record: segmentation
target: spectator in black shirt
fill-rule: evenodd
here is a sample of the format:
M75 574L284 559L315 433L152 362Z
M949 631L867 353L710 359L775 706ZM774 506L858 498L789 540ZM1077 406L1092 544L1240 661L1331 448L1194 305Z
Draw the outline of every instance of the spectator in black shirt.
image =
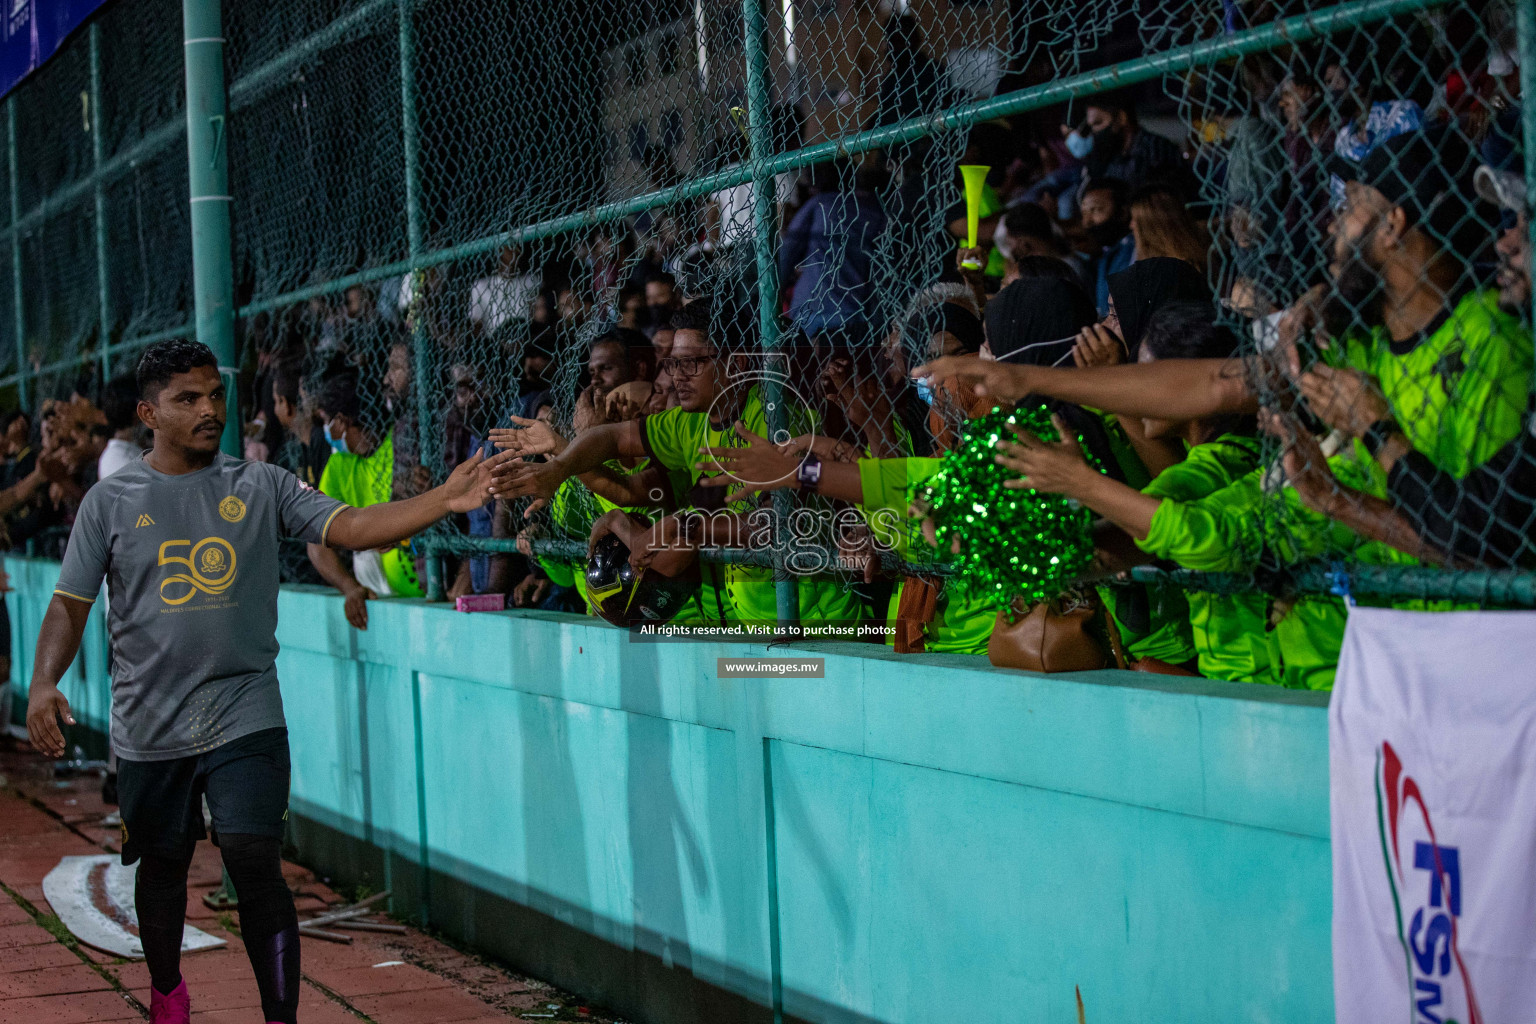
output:
M1171 184L1188 174L1180 148L1169 140L1141 128L1133 107L1125 97L1113 94L1103 94L1091 98L1086 105L1086 122L1092 133L1092 147L1083 160L1087 181L1112 178L1124 182L1132 191L1153 183Z
M280 365L272 374L274 416L286 434L285 442L273 453L275 462L295 473L304 484L317 488L331 451L322 427L307 409L301 411L301 377L294 367Z

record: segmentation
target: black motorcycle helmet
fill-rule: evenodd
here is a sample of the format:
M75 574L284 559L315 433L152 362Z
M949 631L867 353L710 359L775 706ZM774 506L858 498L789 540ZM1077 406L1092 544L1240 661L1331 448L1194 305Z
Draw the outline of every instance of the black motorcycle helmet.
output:
M630 550L617 535L607 534L596 544L585 571L588 598L599 616L613 625L628 629L647 624L662 625L674 618L700 587L696 564L683 576L667 577L651 569L635 569L629 562Z

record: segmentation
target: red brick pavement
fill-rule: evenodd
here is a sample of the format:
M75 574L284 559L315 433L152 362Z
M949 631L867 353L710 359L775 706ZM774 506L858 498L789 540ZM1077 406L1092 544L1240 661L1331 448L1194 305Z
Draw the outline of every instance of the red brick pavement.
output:
M42 761L23 747L0 754L0 1016L0 1024L101 1024L145 1021L149 996L148 972L141 961L124 961L59 938L47 925L63 934L42 893L41 881L63 856L115 851L116 830L100 825L104 813L95 776L59 781L50 778ZM300 1020L307 1024L487 1024L494 1022L612 1021L550 986L507 972L414 931L405 936L356 932L351 946L304 938ZM227 941L227 946L183 956L182 970L193 999L193 1024L262 1024L259 997L236 929L238 920L206 909L199 896L221 882L217 851L204 842L195 857L190 877L189 922ZM340 902L340 898L299 865L284 864L301 913Z

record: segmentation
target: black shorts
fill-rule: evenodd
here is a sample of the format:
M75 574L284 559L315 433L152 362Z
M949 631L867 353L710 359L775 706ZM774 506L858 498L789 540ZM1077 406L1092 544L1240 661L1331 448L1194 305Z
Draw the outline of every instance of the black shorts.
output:
M146 854L172 858L189 858L197 841L206 837L201 798L206 795L215 834L248 834L283 839L288 815L290 768L287 729L277 728L251 733L199 755L160 761L118 761L119 807L123 822L122 861L127 866Z

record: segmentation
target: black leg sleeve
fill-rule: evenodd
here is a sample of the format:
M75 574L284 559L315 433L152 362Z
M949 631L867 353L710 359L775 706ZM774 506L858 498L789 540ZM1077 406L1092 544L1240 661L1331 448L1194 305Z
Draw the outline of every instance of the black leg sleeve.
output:
M135 903L141 941L153 987L163 995L168 995L181 983L180 958L187 903L187 882L190 859L175 859L146 853L141 859L136 880Z
M219 833L218 844L238 898L241 934L259 987L266 1020L278 1024L295 1024L300 990L300 947L296 912L292 894L281 872L280 840L256 835Z

